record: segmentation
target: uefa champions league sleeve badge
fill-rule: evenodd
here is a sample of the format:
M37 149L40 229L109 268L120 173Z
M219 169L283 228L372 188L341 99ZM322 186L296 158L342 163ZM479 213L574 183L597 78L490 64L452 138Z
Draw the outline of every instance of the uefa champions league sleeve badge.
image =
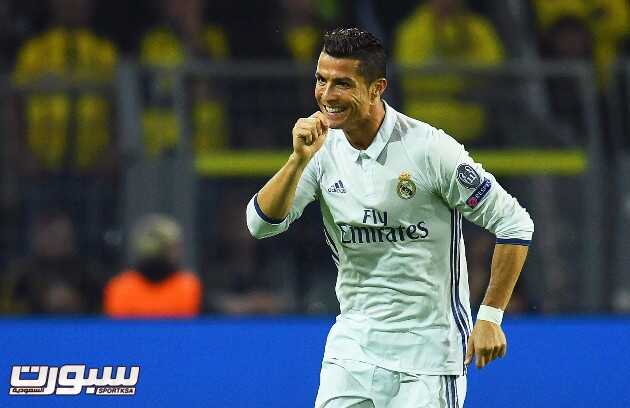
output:
M415 195L416 191L416 186L412 180L409 172L404 171L398 176L399 181L397 185L397 192L400 198L405 199L411 199Z
M457 167L457 181L465 187L469 189L476 189L480 185L482 181L481 177L471 164L463 163Z

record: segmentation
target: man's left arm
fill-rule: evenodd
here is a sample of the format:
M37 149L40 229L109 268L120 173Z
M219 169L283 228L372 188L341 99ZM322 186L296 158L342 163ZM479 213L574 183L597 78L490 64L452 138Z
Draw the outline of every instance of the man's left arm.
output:
M435 188L449 206L470 221L492 232L497 238L491 268L491 276L489 286L477 316L477 321L469 338L464 362L471 363L473 355L477 355L477 365L480 369L496 358L506 354L506 338L500 326L503 313L509 301L525 260L534 229L533 221L527 212L514 197L504 190L491 173L485 171L481 165L470 158L464 147L442 131L435 131L432 145L427 154L428 170L433 171L432 178L436 183Z
M500 326L502 315L508 304L526 258L529 246L524 245L496 243L492 259L490 281L476 322L468 342L465 364L469 364L475 355L477 368L482 368L494 359L505 356L507 349L507 343L506 338Z

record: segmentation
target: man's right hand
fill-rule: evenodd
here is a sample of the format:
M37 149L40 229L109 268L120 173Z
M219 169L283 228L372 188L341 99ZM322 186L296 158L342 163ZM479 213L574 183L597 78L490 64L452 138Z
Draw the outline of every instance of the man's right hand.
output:
M313 156L321 147L325 141L328 130L328 121L322 112L318 111L307 118L302 118L298 119L292 131L294 156L304 163L308 163Z
M328 129L328 122L324 115L318 111L309 117L298 119L292 131L293 147L294 151L287 162L263 187L256 196L260 209L267 217L275 219L285 219L289 213L294 201L296 191L299 180L309 161L321 147L325 141Z

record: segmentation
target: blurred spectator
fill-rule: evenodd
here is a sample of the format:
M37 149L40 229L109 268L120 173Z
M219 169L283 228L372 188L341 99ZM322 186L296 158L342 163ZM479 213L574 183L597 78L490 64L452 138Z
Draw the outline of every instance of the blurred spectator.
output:
M30 39L20 47L13 77L15 84L22 88L23 96L15 106L16 115L8 122L13 125L12 156L20 177L28 177L22 183L26 204L27 219L47 208L66 208L78 226L79 244L92 248L100 243L100 236L113 217L112 206L116 167L114 133L112 127L113 112L106 87L112 83L117 56L115 45L93 32L89 25L93 9L92 0L50 0L52 19L48 29Z
M557 19L543 34L541 51L544 59L559 61L591 61L593 56L593 36L584 20L576 17L566 16ZM573 134L577 135L583 127L583 109L579 83L572 77L553 76L546 81L547 88L551 109L556 117L572 128Z
M26 143L35 161L34 165L41 170L58 171L69 168L73 170L84 171L92 170L105 160L104 152L111 146L111 107L102 92L81 90L77 92L35 92L25 100ZM92 32L89 26L92 9L92 0L51 0L50 4L53 15L52 25L47 31L29 40L20 48L13 80L20 86L50 83L56 80L65 83L81 83L102 84L112 82L116 60L116 50L112 43Z
M293 285L291 281L296 270L292 251L287 251L280 256L272 247L265 248L265 244L251 239L246 225L235 224L233 220L242 220L238 217L245 209L250 189L232 188L223 192L221 202L216 212L222 216L216 219L216 241L207 243L209 247L204 250L209 257L204 278L208 292L208 308L211 312L235 315L244 314L270 314L288 312L293 308ZM298 246L300 242L293 242L293 245Z
M557 19L543 34L542 53L544 57L551 59L580 60L590 60L593 56L593 36L584 20L574 17L567 16Z
M74 227L70 218L66 214L54 212L36 217L31 237L31 255L11 263L3 279L1 299L3 312L16 313L76 314L95 313L100 310L100 296L104 281L101 267L94 261L77 254Z
M474 66L489 66L501 63L503 59L503 52L501 42L489 20L468 10L463 0L431 0L417 7L415 11L398 26L394 40L394 59L396 63L417 66L436 64L466 64ZM479 97L478 91L470 80L457 75L432 74L418 77L413 72L402 77L402 87L403 109L405 113L440 127L459 140L470 144L480 138L488 128L484 107L473 99Z
M623 37L627 36L630 31L630 5L627 0L596 0L586 1L564 0L533 0L533 5L537 21L539 32L546 32L561 20L568 17L584 21L593 39L593 55L601 85L605 84L608 76L608 69L610 65L616 58L618 44Z
M132 252L136 261L135 267L126 270L111 279L107 284L104 291L104 311L107 315L115 317L191 317L197 315L200 311L202 300L202 285L198 277L190 271L181 268L182 246L180 226L171 218L161 215L149 215L138 221L132 232L131 240Z
M160 23L144 35L141 42L140 57L142 63L162 70L150 76L146 91L145 107L142 117L144 144L147 152L153 156L175 148L178 142L182 124L178 122L174 109L174 88L176 77L170 70L181 67L188 62L198 59L217 61L225 60L229 53L227 37L222 27L204 22L204 0L159 0ZM192 126L194 150L198 153L204 153L225 146L228 134L226 110L220 90L205 80L192 79L189 88L192 92Z
M284 47L291 59L300 63L314 65L321 50L321 39L322 33L337 26L342 25L349 19L351 12L348 2L344 2L337 0L281 0L282 15L282 28Z
M282 6L284 10L283 17L283 29L285 46L291 58L299 63L312 64L319 54L321 50L321 22L318 17L316 7L316 0L282 0Z

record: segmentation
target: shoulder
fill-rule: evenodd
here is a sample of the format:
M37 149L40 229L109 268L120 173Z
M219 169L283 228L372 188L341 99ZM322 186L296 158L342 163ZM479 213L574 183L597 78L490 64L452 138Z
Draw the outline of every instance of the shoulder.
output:
M421 169L428 167L437 167L458 159L464 150L464 147L446 132L420 120L409 117L397 111L397 122L394 129L395 135L393 136L400 138L408 154Z
M422 121L408 116L402 113L395 111L396 119L393 132L393 138L401 140L408 152L415 156L419 154L426 154L438 140L438 134L440 131L431 125Z
M189 270L178 270L173 276L173 278L180 282L188 284L200 284L200 279L197 274Z
M205 27L202 40L204 47L211 57L219 59L224 59L228 57L229 53L229 44L225 30L221 26L210 24Z
M165 283L173 289L177 289L187 291L190 293L193 292L197 292L201 291L202 285L200 278L193 272L189 270L180 270L171 276Z
M400 134L422 140L426 140L436 129L428 123L422 121L408 116L400 112L393 110L395 114L396 118L395 130L399 130Z
M154 26L143 34L141 38L141 47L149 47L156 44L161 43L172 43L177 42L174 34L169 30L162 26Z
M33 53L41 52L42 44L47 40L47 36L41 34L30 38L20 47L19 51L19 55L23 55L31 57Z
M105 36L97 33L90 29L79 29L78 31L69 33L68 41L77 41L82 44L83 53L98 61L98 70L99 74L105 72L109 76L114 67L117 57L117 49L113 42Z
M148 31L142 36L140 44L140 56L143 62L151 64L158 64L162 61L168 58L172 58L176 55L179 48L179 42L172 32L161 26L156 26ZM165 52L168 56L164 56Z
M393 56L399 62L411 62L409 59L416 56L419 53L418 46L425 47L429 42L431 26L430 15L422 5L412 14L405 19L401 21L399 25L395 28L393 35Z
M424 23L431 17L430 9L425 5L419 5L416 9L411 12L406 18L401 21L397 28L398 33L404 32L405 33L418 33L422 32L427 29L426 24L419 24Z
M470 29L477 35L482 35L486 37L496 37L497 35L493 24L490 19L474 13L470 13L466 16L466 20Z
M75 31L71 31L67 33L68 42L75 40L83 44L86 50L93 52L115 51L115 45L109 38L88 28L82 28Z
M41 70L44 65L42 61L43 48L44 40L42 35L40 35L29 39L19 50L17 57L17 62L14 69L14 79L18 84L22 84L32 79L32 76L37 72Z

